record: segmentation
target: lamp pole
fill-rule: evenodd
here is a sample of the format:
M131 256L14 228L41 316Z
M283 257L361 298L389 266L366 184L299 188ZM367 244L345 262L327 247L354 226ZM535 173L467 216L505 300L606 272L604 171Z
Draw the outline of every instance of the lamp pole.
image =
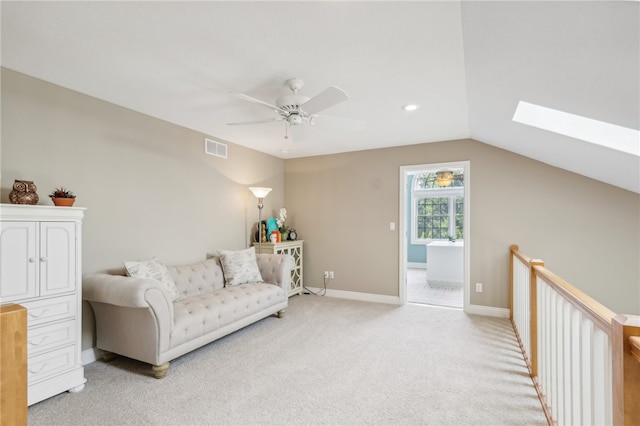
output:
M261 253L262 235L262 227L261 214L263 207L263 199L265 198L258 198L259 219L258 224L258 243L259 241L258 249L258 253Z

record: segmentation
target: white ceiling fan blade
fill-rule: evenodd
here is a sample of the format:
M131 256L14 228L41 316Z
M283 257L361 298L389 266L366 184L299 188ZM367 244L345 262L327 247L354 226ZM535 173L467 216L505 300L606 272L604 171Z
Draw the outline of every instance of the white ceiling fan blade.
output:
M324 115L317 115L312 118L312 122L314 125L330 127L337 130L340 130L356 132L364 130L366 126L366 121L355 119Z
M302 105L302 109L309 114L315 114L326 109L331 107L348 99L348 95L342 89L332 86L310 99Z
M266 102L256 98L240 93L229 92L230 95L237 97L243 100L251 102L256 104L265 106L269 108L278 112L283 112L288 114L287 111L280 108L275 105Z
M237 122L227 123L227 125L235 126L238 125L249 125L258 124L269 123L283 120L283 118L272 118L274 119L264 120L251 121L241 122Z

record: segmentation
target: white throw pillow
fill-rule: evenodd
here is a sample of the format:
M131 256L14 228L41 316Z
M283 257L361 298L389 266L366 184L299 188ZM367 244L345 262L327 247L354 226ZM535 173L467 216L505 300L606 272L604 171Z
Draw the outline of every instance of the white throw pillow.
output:
M257 263L255 252L255 248L253 247L247 249L235 251L222 250L218 250L224 275L226 286L230 286L254 282L263 282Z
M180 296L176 286L165 265L160 259L154 257L150 259L137 261L128 261L124 262L127 273L130 277L148 279L154 279L160 282L162 286L169 294L172 301L174 301Z

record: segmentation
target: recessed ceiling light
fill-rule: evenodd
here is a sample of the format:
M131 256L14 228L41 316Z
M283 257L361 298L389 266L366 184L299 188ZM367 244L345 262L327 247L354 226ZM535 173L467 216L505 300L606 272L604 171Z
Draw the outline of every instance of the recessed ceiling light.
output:
M406 111L413 111L417 110L420 106L421 105L413 104L403 105L402 109Z
M281 153L285 154L289 153L289 150L287 149L283 149L282 148Z

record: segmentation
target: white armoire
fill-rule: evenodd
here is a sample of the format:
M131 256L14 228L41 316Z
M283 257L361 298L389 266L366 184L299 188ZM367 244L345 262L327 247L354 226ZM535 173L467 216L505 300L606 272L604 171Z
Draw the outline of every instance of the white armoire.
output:
M82 390L86 381L81 360L81 309L82 305L81 264L81 228L85 208L0 204L0 304L11 303L19 304L27 308L27 348L28 406L65 391L76 392Z

